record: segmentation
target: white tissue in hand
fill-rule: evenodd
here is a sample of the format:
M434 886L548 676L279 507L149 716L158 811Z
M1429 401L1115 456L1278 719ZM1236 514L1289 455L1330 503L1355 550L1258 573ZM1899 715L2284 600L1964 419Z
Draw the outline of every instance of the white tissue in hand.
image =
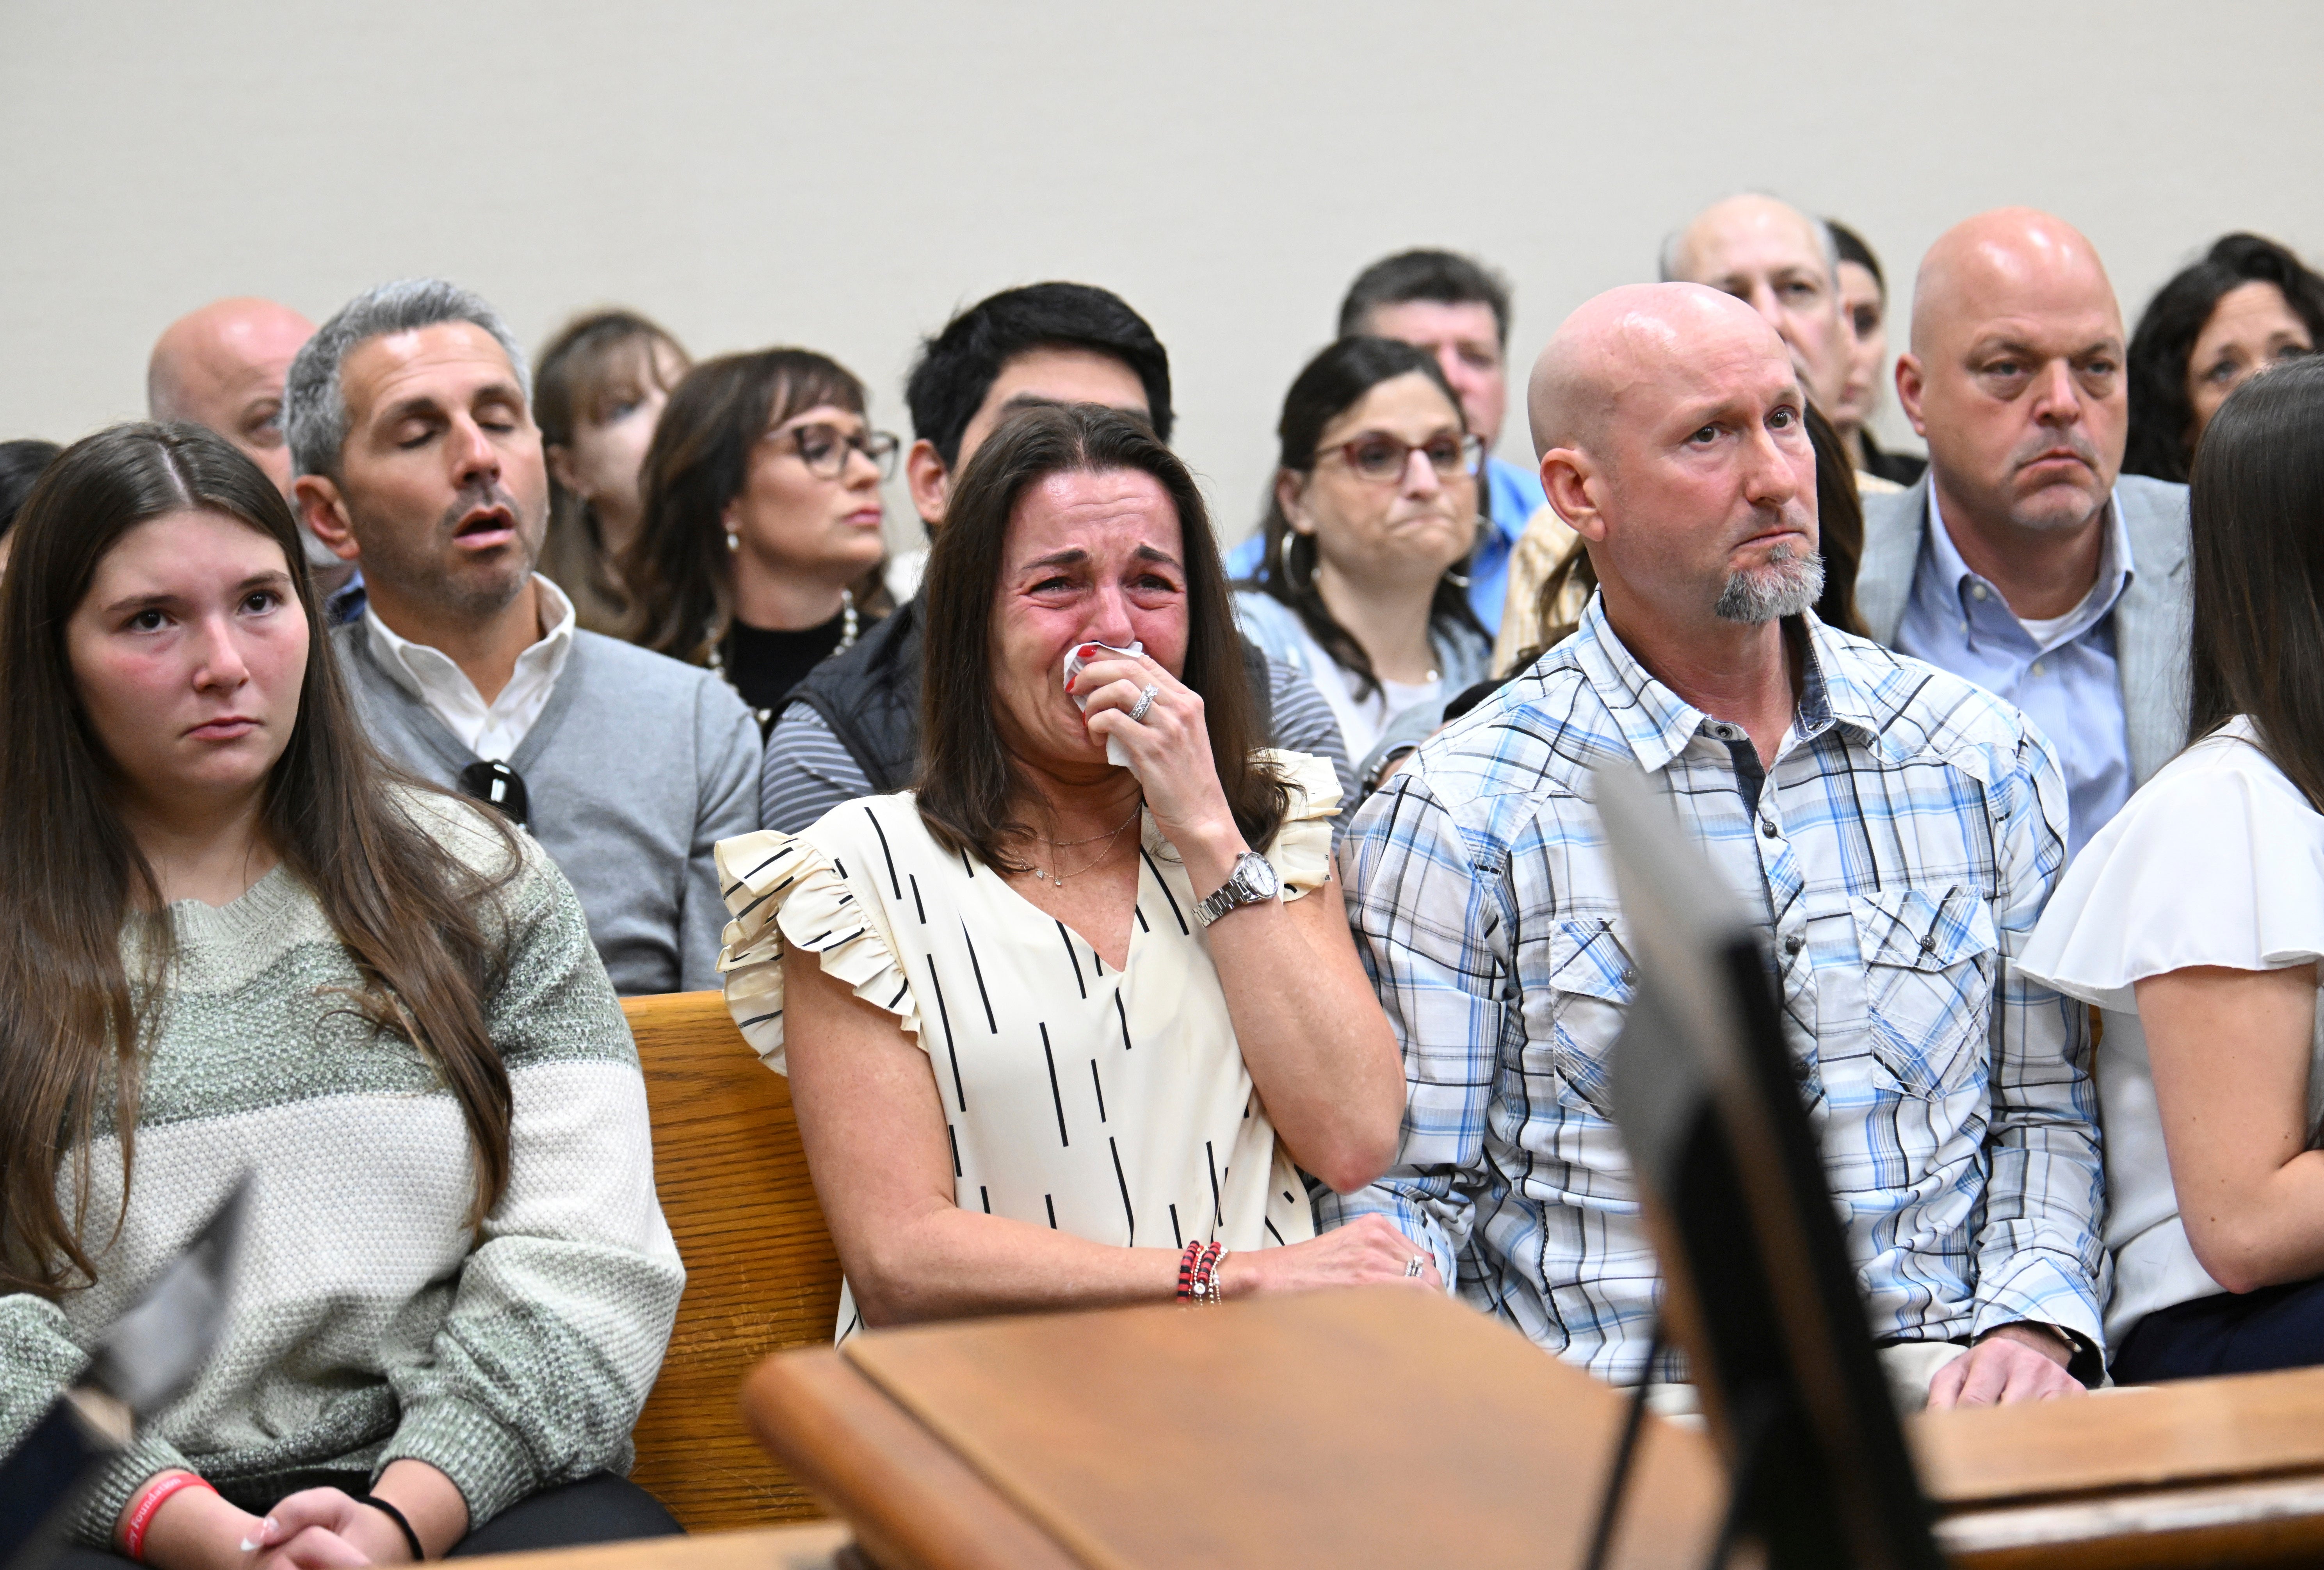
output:
M1139 656L1143 651L1142 641L1134 641L1130 645L1120 647L1093 642L1077 644L1067 651L1063 666L1063 682L1078 708L1085 712L1088 699L1071 691L1074 679L1085 666L1108 655ZM1107 762L1117 766L1130 767L1130 759L1117 738L1108 737Z

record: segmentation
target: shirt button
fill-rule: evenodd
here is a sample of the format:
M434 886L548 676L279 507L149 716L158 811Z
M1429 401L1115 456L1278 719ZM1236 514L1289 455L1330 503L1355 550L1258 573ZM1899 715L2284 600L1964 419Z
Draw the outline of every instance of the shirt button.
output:
M1937 946L1936 940L1932 935L1924 935L1920 940L1920 947L1924 953L1933 953Z
M1972 597L1978 601L1985 601L1988 596L1988 592L1985 585L1981 583L1972 584L1970 591Z
M2044 664L2041 660L2035 660L2030 667L2030 673L2036 678L2042 677L2044 673Z
M1794 933L1787 936L1784 939L1783 947L1786 954L1795 956L1800 953L1804 946L1804 940L1802 935Z
M1777 837L1778 831L1775 824L1770 820L1762 819L1760 826L1761 831L1764 836L1772 839Z
M1628 985L1635 984L1637 978L1637 974L1634 969L1626 968L1621 974L1620 978L1623 984Z

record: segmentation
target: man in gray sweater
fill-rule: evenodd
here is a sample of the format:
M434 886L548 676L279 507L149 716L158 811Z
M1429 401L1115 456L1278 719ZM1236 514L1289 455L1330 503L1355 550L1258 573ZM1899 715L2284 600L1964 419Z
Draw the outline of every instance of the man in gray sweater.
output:
M576 891L599 956L621 994L711 988L725 914L712 856L717 840L756 828L760 733L741 698L712 673L576 628L572 605L534 568L547 527L547 479L524 357L497 313L481 299L440 280L383 284L351 300L300 350L289 373L284 411L300 519L332 550L364 571L369 611L335 633L343 670L377 743L423 780L490 801L530 830Z

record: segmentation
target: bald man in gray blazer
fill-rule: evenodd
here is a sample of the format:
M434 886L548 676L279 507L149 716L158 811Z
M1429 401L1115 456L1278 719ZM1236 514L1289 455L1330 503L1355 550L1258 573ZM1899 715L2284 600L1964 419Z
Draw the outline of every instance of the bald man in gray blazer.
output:
M1930 446L1931 470L1905 492L1865 496L1865 541L1855 600L1874 639L1982 685L2025 712L2057 747L2070 788L2070 850L2077 851L2186 740L2190 638L2187 490L2182 486L2119 473L2127 421L2122 321L2111 286L2089 241L2058 218L2027 209L2004 209L1969 219L1940 238L1923 261L1915 293L1911 349L1897 361L1899 401Z

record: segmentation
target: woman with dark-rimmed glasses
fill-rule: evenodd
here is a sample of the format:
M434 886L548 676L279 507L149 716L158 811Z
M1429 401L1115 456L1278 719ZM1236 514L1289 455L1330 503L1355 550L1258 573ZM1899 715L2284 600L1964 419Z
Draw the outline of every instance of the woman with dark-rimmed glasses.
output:
M1235 596L1242 633L1266 652L1307 675L1335 710L1351 759L1364 757L1390 720L1418 705L1438 706L1489 673L1491 642L1470 609L1460 571L1476 542L1482 442L1466 430L1459 400L1431 355L1392 339L1358 337L1341 339L1310 360L1289 389L1278 427L1280 461L1262 528L1267 548L1257 577Z
M863 384L837 362L808 350L782 348L723 357L695 367L673 391L644 462L641 526L627 568L638 614L635 640L651 650L720 670L759 716L762 734L791 689L819 660L852 645L875 615L864 596L884 558L881 485L895 469L898 439L869 429Z

